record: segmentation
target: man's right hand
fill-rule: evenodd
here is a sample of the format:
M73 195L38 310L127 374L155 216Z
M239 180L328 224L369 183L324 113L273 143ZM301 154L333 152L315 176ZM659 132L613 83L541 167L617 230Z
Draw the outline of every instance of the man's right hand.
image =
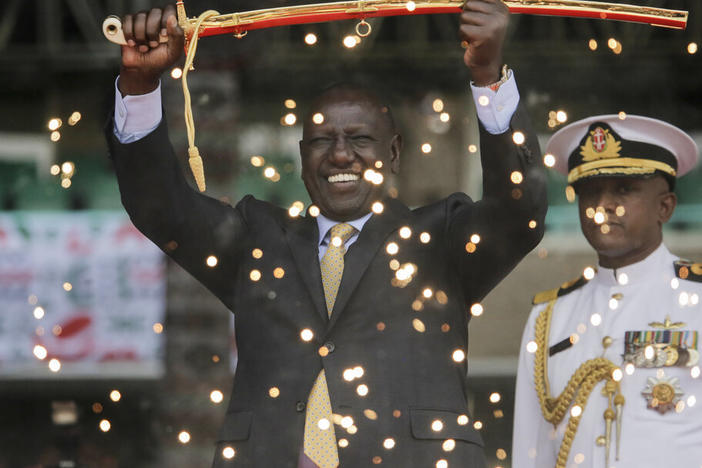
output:
M148 93L157 88L160 77L163 72L173 67L176 62L181 58L184 46L184 33L177 23L176 9L174 5L168 5L164 8L154 8L148 11L125 15L122 21L122 26L127 45L122 46L122 63L118 87L122 95L135 95ZM159 42L159 36L168 36L168 42Z

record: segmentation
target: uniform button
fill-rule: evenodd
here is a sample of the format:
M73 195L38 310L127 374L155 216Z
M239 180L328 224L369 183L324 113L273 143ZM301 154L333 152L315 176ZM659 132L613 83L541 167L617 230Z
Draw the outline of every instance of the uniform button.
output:
M303 412L305 409L306 405L303 401L300 401L296 402L296 411L299 412Z
M324 346L330 354L331 353L335 350L335 345L334 343L330 341L325 343Z
M496 108L498 112L500 112L505 108L501 105L498 105Z
M623 298L623 294L621 293L613 293L611 297L616 300L621 300Z

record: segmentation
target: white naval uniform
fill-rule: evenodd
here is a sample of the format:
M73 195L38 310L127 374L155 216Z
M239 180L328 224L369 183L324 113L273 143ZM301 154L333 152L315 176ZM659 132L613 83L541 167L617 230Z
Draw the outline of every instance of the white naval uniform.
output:
M678 330L694 330L702 333L702 283L676 278L674 263L676 259L663 244L643 261L616 270L599 268L593 279L581 287L558 298L553 310L548 347L577 334L574 345L548 358L549 392L553 398L559 395L576 369L586 361L603 355L602 338L609 335L614 342L604 353L604 357L616 365L624 366L623 357L625 332L652 330L650 322L663 322L668 314L671 321L686 323ZM694 367L636 368L632 375L624 374L621 384L621 393L626 398L623 410L619 461L616 460L616 433L613 424L610 460L610 468L645 468L649 467L702 468L702 380L699 361ZM517 377L513 447L513 468L554 468L570 413L570 409L555 431L553 425L544 419L534 385L534 354L527 351L527 344L534 339L534 327L537 316L548 304L537 304L532 310L523 335ZM605 448L596 444L596 439L605 433L604 411L608 408L607 398L601 395L604 380L591 391L568 457L567 467L605 468ZM684 408L679 413L674 409L663 414L647 408L647 402L642 393L649 377L656 377L661 370L666 377L678 377ZM610 308L610 299L619 293L622 297L613 305L617 308ZM593 314L599 314L601 321L597 326L597 317L593 320ZM626 274L625 280L616 280Z

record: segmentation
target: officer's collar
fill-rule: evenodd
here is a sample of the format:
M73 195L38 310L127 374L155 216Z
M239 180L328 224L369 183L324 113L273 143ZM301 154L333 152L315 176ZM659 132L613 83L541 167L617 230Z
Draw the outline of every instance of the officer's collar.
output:
M647 281L665 279L671 275L669 269L671 255L666 246L662 242L660 246L647 257L640 261L627 266L615 269L606 268L599 266L594 281L607 286L623 286L637 284Z

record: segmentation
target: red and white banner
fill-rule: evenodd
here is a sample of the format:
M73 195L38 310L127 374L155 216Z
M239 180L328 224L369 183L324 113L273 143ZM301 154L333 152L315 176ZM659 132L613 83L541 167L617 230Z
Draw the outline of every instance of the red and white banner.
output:
M126 215L116 212L82 212L78 213L52 212L0 212L0 379L37 378L157 378L163 374L164 335L162 331L166 305L165 258L158 248L137 231ZM50 370L48 364L51 359L58 359L60 366L58 373Z

